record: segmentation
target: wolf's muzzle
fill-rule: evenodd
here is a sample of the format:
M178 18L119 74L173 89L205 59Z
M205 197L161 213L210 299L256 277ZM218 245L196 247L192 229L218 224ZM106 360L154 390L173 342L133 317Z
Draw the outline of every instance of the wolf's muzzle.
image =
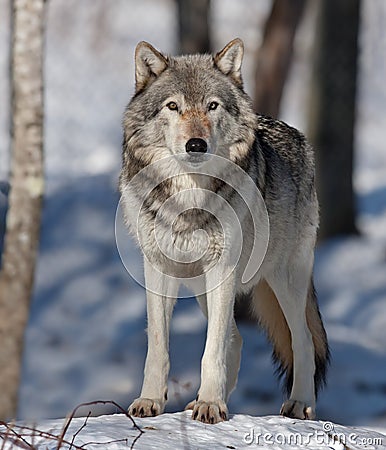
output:
M207 151L207 142L204 140L200 138L192 138L187 141L185 148L186 148L186 152L191 153L193 152L198 153L206 153Z

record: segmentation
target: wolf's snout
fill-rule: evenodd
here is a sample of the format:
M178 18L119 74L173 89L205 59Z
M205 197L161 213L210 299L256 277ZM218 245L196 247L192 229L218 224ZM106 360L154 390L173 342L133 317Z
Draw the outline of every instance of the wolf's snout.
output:
M207 145L206 141L200 138L193 138L188 140L185 147L186 147L186 152L190 153L193 152L202 153L206 153L207 151Z

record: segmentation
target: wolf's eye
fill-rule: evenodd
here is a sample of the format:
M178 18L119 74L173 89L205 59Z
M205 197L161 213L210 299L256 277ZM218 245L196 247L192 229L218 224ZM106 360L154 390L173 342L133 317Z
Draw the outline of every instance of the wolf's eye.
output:
M210 102L210 103L208 107L208 110L211 111L216 110L219 105L219 103L215 101L214 101Z
M178 107L176 103L174 102L170 102L165 106L167 106L169 110L174 111L178 111Z

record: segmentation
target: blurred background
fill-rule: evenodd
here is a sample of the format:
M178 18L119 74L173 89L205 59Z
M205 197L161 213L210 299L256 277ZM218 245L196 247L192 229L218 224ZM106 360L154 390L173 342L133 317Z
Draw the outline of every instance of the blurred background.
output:
M45 194L39 251L27 326L25 333L17 418L62 418L80 402L101 399L115 400L125 408L140 391L146 347L144 290L131 279L121 263L115 244L114 221L118 200L117 183L120 166L122 113L134 90L134 49L139 40L146 40L167 54L200 51L218 51L236 36L244 39L245 51L243 67L245 89L253 99L257 111L278 117L306 133L316 150L318 186L322 219L314 276L332 352L332 362L326 389L320 395L318 412L321 419L386 428L386 55L386 3L382 0L258 0L146 0L138 1L118 0L50 0L46 2L44 66L45 112ZM206 322L193 299L178 302L172 324L170 385L168 411L179 410L196 395L199 383L200 359L205 339ZM277 414L283 399L271 364L270 347L255 325L241 323L244 347L238 386L229 403L230 413ZM3 246L10 177L10 83L11 1L0 0L0 252ZM132 257L141 264L141 255L133 246ZM0 374L7 362L1 358ZM113 412L95 408L94 413Z

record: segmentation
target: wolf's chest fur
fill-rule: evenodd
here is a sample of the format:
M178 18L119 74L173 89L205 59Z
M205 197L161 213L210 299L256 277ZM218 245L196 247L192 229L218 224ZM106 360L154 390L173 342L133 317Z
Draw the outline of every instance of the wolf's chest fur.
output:
M150 198L139 216L138 228L140 244L144 253L150 260L163 268L168 268L176 275L181 276L185 273L190 276L194 273L200 274L205 272L219 260L224 249L225 233L231 232L231 221L227 221L225 217L221 222L218 218L219 201L206 190L193 189L172 191L169 195L163 194L164 201L160 209L159 207L155 218L153 207L157 208L159 194L153 198L154 204Z

